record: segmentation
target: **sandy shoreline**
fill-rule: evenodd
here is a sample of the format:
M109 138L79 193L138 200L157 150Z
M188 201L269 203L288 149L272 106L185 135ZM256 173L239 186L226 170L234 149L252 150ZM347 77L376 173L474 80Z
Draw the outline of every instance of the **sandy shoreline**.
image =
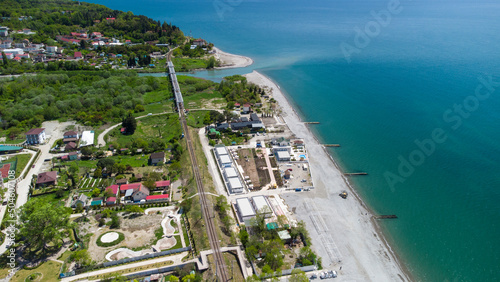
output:
M283 196L290 208L296 208L295 214L298 219L305 221L311 236L314 248L322 258L324 268L338 270L341 280L374 281L412 281L411 275L400 261L387 242L371 213L361 199L355 193L331 156L302 121L278 86L265 76L255 71L246 75L248 81L271 90L272 96L278 103L282 109L284 119L289 128L297 137L305 139L310 159L311 174L315 185L314 191L303 193L288 193ZM341 199L338 195L342 190L348 190L350 195L346 200Z
M222 65L220 67L216 67L215 69L219 69L236 68L246 67L253 64L253 60L251 58L239 55L232 54L224 52L216 47L214 47L215 52L215 59L220 60Z

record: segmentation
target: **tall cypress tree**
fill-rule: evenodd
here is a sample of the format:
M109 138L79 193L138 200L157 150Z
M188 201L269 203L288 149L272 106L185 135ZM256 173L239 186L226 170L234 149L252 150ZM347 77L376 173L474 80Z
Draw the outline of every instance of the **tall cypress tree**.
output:
M132 113L129 113L127 117L122 121L122 126L126 128L126 133L129 134L134 134L135 131L137 126L137 123L135 119L132 115Z

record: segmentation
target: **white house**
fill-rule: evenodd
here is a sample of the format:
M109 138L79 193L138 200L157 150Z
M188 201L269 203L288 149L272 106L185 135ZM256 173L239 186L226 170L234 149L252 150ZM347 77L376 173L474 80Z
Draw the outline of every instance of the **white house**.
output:
M30 145L32 145L44 143L44 142L46 139L45 128L36 128L29 130L26 134L26 143Z
M9 36L8 35L8 32L9 28L7 27L2 26L1 28L0 26L0 36L5 37Z
M23 49L19 48L13 48L11 49L4 49L3 52L6 53L11 53L15 55L17 55L24 54L24 53Z
M143 185L139 185L141 186L132 194L132 199L133 197L134 202L140 201L147 198L148 195L149 197L150 192L148 188Z
M56 53L58 51L58 47L56 46L47 46L46 51L50 53Z

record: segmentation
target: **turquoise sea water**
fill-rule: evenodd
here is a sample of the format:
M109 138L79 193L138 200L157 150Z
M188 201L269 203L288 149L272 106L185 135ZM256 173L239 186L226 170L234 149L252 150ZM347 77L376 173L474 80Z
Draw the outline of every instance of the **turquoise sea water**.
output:
M398 214L399 220L381 222L382 227L395 250L419 281L500 281L500 203L500 88L480 100L474 98L476 88L482 84L478 78L492 76L493 81L500 82L500 3L493 1L400 1L397 10L380 30L372 29L373 38L347 61L340 47L343 42L355 47L355 27L362 29L375 18L370 12L385 9L395 1L340 0L336 1L193 1L164 1L96 0L95 2L120 10L128 10L179 25L186 34L204 38L226 51L251 57L256 61L253 66L244 69L199 73L205 77L216 77L258 70L275 80L293 101L304 120L321 121L313 130L324 143L339 143L343 146L330 151L346 171L368 171L368 177L353 178L354 184L364 200L377 214ZM413 171L403 171L404 175L392 188L386 179L388 172L396 175L403 159L408 162L413 157ZM434 147L424 140L432 139L434 131L440 134L434 143ZM428 155L421 153L418 142L427 144ZM222 10L217 13L214 4Z

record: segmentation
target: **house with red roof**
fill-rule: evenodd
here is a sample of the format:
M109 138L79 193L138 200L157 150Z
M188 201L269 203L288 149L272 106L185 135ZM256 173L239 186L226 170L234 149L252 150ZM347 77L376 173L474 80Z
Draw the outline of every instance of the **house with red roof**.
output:
M109 206L116 205L117 201L117 198L115 197L108 197L106 200L106 206Z
M119 187L119 185L115 185L117 184L109 186L105 189L106 193L110 192L109 193L115 196L118 195Z
M135 190L133 194L132 193L132 198L134 202L137 202L146 199L148 195L149 197L150 192L148 188L143 185L142 185L138 188L140 189Z
M146 197L146 202L150 203L151 202L159 202L168 201L169 197L169 195L167 194L162 194L160 195L151 195Z
M206 41L202 39L197 39L193 41L193 45L200 46L204 46L206 45Z
M74 131L68 131L63 134L63 142L65 143L74 142L78 141L79 136L78 132ZM76 53L75 51L75 55L76 57ZM81 56L81 52L79 52L80 54Z
M83 57L81 52L77 51L74 53L74 58L77 59L82 59Z
M120 192L122 193L126 193L124 192L131 189L134 190L139 189L143 184L139 182L135 182L137 183L124 184L120 186Z
M49 171L47 172L46 172L38 174L37 178L36 185L37 188L50 186L51 185L56 185L57 181L57 171Z
M166 180L162 181L156 181L155 183L157 191L158 190L162 189L163 190L168 189L170 185L170 180Z
M65 147L65 151L71 151L76 149L77 148L77 144L74 142L70 142L66 144Z
M245 113L249 113L251 110L251 104L247 103L243 105L242 112Z

